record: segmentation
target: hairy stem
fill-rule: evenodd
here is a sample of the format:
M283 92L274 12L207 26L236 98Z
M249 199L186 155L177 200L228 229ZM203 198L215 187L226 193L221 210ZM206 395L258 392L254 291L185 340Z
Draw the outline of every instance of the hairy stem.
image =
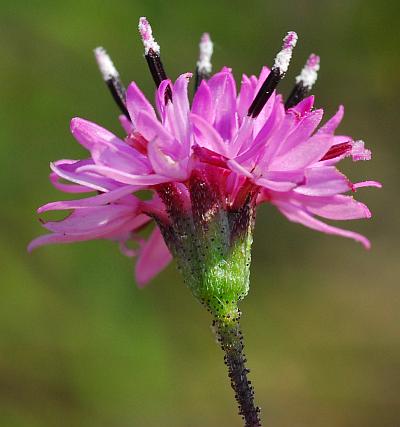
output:
M238 309L235 315L222 318L217 318L213 323L218 339L220 345L225 354L224 361L228 368L228 374L231 381L231 385L235 393L235 397L238 403L239 413L245 421L245 427L261 427L260 412L260 408L254 405L254 389L251 383L247 376L250 371L245 365L246 361L244 351L243 336L240 329L239 319L241 314Z

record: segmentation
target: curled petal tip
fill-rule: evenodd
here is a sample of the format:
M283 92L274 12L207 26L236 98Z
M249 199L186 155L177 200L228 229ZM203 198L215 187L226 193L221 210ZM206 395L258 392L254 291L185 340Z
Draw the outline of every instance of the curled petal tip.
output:
M30 253L31 253L40 246L41 246L41 240L42 236L36 238L29 243L27 247L27 252Z
M370 250L371 248L371 243L368 239L364 238L366 239L362 242L361 242L364 247L366 250Z
M364 209L365 213L365 217L366 219L370 219L372 217L372 213L371 212L366 205Z
M82 121L82 119L78 117L75 117L71 119L70 124L70 130L73 136L74 135L75 137L77 130L81 127Z
M382 188L383 184L377 181L369 180L370 181L365 181L353 184L353 188L356 189L365 187L369 187Z
M70 127L71 131L76 127L77 123L77 121L80 119L77 117L73 117L70 121Z
M134 273L136 283L138 288L141 289L143 289L149 283L150 279L145 280L147 279L142 278L141 274L136 271L135 270L135 275Z

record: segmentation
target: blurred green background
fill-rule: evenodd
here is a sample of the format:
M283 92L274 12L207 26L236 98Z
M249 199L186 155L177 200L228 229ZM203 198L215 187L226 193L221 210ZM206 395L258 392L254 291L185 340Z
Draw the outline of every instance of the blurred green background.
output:
M1 173L0 308L0 425L6 427L240 426L221 354L211 333L209 315L193 300L173 264L142 291L135 286L130 260L122 256L114 244L102 241L44 248L29 256L26 252L27 241L42 232L34 211L41 204L64 197L48 183L49 161L64 158L80 158L86 154L69 134L69 119L74 116L88 118L118 132L117 111L100 78L91 51L99 43L108 49L126 81L135 79L149 96L154 91L136 31L138 16L149 16L162 50L165 66L171 78L194 67L200 33L209 30L215 42L214 66L232 65L236 74L258 72L262 64L271 62L287 29L297 30L300 38L288 76L280 88L287 94L307 55L314 51L322 56L320 77L315 90L318 106L323 106L329 115L343 102L347 111L341 130L365 141L373 151L372 162L345 162L343 168L353 180L372 178L384 182L384 190L361 189L356 196L369 205L374 214L373 220L342 224L366 234L374 245L369 252L353 241L322 235L286 221L269 205L259 211L255 237L251 293L242 305L247 354L265 426L392 427L400 425L399 207L400 147L398 135L399 61L399 1L350 0L344 1L219 1L171 2L146 0L82 1L18 0L0 3L0 146Z

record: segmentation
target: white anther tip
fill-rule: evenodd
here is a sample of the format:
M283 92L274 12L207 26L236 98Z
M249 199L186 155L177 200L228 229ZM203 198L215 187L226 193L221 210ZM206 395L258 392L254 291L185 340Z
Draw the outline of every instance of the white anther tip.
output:
M114 65L110 57L106 51L103 47L98 47L94 49L94 54L99 68L104 80L106 81L112 78L118 78L119 74Z
M320 68L320 57L314 54L311 54L308 59L300 74L296 78L296 83L302 83L305 88L311 89L316 81L318 76L318 72Z
M209 74L212 70L212 66L211 59L213 52L213 43L208 33L204 33L200 39L199 48L199 59L197 62L197 68L200 73L204 73Z
M152 34L152 30L151 26L146 17L142 17L139 19L139 23L138 27L139 31L145 50L145 54L147 55L151 49L153 51L159 55L160 53L160 47L156 41L155 40Z
M286 74L292 55L293 48L295 47L298 39L297 32L290 31L286 35L283 40L282 48L275 58L275 60L273 68L278 68L282 74Z

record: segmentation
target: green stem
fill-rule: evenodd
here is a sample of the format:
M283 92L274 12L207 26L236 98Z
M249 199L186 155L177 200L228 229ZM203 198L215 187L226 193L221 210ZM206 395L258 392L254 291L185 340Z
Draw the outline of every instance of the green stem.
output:
M228 372L238 405L239 413L245 421L245 427L261 427L260 412L260 408L254 405L254 389L250 381L247 376L250 371L245 365L246 361L244 351L243 336L241 332L239 320L241 314L237 308L233 315L216 318L213 323L221 347L225 354L224 361L228 368Z

